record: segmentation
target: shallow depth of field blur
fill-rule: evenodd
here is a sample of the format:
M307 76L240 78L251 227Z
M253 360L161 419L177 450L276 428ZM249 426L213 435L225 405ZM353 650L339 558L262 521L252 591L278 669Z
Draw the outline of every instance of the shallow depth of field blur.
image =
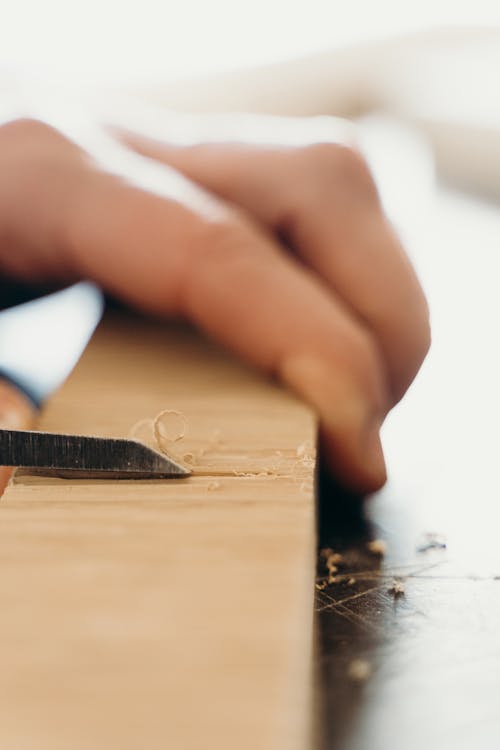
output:
M380 669L368 692L357 692L360 708L354 722L345 711L351 741L342 748L473 747L479 730L489 733L485 746L498 746L490 731L498 732L498 595L473 586L500 580L498 544L498 445L500 362L498 327L500 320L500 1L490 0L240 0L3 0L0 22L0 119L13 113L54 114L73 126L86 110L105 108L108 121L126 112L164 137L163 122L176 123L185 138L200 125L200 113L213 115L211 126L222 127L229 112L315 118L314 122L294 121L294 137L315 128L318 140L336 136L331 114L354 122L357 141L372 168L388 215L398 230L421 279L430 303L433 346L412 388L384 423L383 436L390 481L369 505L400 561L415 547L415 531L443 531L451 564L441 581L411 599L412 619L392 601L384 607L393 619L389 648L371 648ZM284 126L279 117L266 124L254 117L237 120L237 135L276 141ZM331 704L334 719L342 728L343 708ZM386 630L376 608L373 621L385 638ZM175 119L168 111L190 112L194 119ZM448 582L466 582L448 595Z
M89 0L69 3L63 0L6 0L2 7L2 22L0 26L0 69L11 66L36 67L39 73L50 72L73 79L130 82L158 81L270 62L335 46L357 43L386 36L438 26L488 26L500 21L500 6L491 0L477 0L473 3L462 3L451 0L422 0L416 2L385 0L375 3L368 0L253 0L249 3L238 0L112 0Z
M489 0L461 3L456 0L347 0L126 0L6 0L0 27L0 104L20 96L24 103L45 97L66 109L95 91L128 99L132 111L153 107L206 112L246 112L302 116L338 115L356 121L359 142L373 168L388 214L400 232L429 296L433 323L433 350L408 396L387 421L384 436L391 476L410 512L426 518L426 527L447 528L452 548L458 552L468 544L470 506L464 483L470 482L470 496L487 498L497 481L491 474L497 462L499 416L490 399L500 381L500 358L493 342L497 340L500 216L500 96L497 89L500 66L500 3ZM469 476L452 468L468 465L480 442L484 470ZM497 546L496 525L491 523L492 545ZM489 504L487 513L498 513L499 504ZM426 491L422 493L418 477L425 477Z

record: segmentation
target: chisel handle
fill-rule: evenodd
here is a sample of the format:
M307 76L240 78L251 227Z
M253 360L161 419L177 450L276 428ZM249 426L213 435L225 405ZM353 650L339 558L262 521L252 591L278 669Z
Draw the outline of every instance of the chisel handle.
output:
M0 378L0 428L25 430L33 428L37 416L37 412L36 408L29 398L8 381ZM0 466L0 496L1 496L12 474L13 468Z

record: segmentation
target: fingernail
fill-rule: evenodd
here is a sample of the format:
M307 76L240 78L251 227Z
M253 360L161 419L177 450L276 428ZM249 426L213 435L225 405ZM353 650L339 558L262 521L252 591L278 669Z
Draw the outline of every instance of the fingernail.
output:
M331 365L312 355L289 358L285 361L281 370L284 380L319 413L325 431L334 441L336 470L348 479L349 483L372 489L378 488L385 482L386 476L385 462L379 433L381 420L373 403L356 382L354 376L350 377L333 364Z

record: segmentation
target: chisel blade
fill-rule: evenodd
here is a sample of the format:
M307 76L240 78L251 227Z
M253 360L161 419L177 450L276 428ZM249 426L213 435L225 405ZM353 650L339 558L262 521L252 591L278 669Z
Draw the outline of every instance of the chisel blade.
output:
M6 430L0 429L0 465L30 468L38 473L79 478L160 479L188 477L191 472L171 458L150 448L141 442L120 438L108 438L77 435L70 435L31 431Z

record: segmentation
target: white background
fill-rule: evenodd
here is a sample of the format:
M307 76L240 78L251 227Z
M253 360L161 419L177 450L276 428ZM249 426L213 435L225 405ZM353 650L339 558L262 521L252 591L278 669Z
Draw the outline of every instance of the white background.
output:
M21 0L0 0L0 69L27 69L69 80L133 83L164 80L276 60L317 50L405 31L441 25L490 25L500 23L500 3L493 0L478 0L462 3L458 0L341 0L176 0Z

